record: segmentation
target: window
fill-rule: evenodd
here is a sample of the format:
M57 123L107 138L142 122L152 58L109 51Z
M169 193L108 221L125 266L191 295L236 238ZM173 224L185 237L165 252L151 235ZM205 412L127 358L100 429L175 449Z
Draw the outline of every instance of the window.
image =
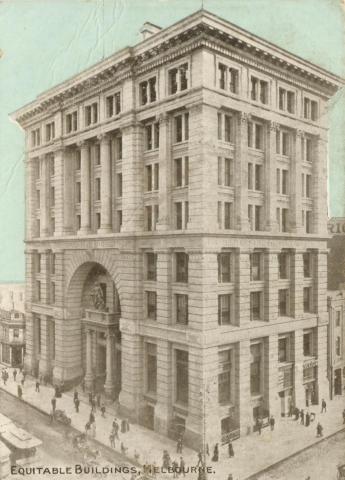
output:
M232 254L229 252L224 252L217 255L218 265L218 282L221 283L227 283L231 282L231 274L232 258Z
M230 202L224 202L224 229L231 229L232 227L233 222L232 219L233 215L232 214L232 210L233 204Z
M13 331L13 337L15 338L19 338L19 330L18 328L14 328Z
M157 310L156 308L157 296L156 292L150 291L146 291L146 312L147 318L152 320L156 320L156 316Z
M307 252L305 253L303 253L303 267L304 277L306 278L310 278L311 276L311 253Z
M41 302L41 283L38 279L36 282L36 295L37 301Z
M159 205L155 204L157 205L149 205L145 207L146 221L146 230L148 231L152 231L156 230L156 224L158 223L159 217Z
M77 181L79 182L76 182L76 203L81 203L81 182Z
M289 313L288 308L289 297L289 293L288 289L281 289L279 290L278 291L278 296L279 306L278 310L279 312L279 316L288 316Z
M178 158L174 159L174 186L177 187L187 186L189 183L189 157L184 157L182 158Z
M232 93L238 94L239 88L239 73L238 69L231 67L230 68L221 63L218 64L219 84L220 89L229 91Z
M156 123L147 124L145 127L146 146L146 150L151 150L160 148L159 147L159 122L154 122Z
M77 230L80 230L81 228L81 215L77 214L79 215L76 215L76 226Z
M46 141L48 142L52 141L55 137L55 122L51 122L51 123L46 124Z
M189 81L188 76L188 63L185 63L168 71L168 91L170 95L174 94L181 91L188 89L188 85Z
M276 211L276 219L278 227L278 231L281 232L287 232L288 230L288 222L289 210L286 208L277 208Z
M51 186L50 191L50 203L51 207L54 207L55 205L55 187L53 186Z
M268 82L257 78L252 76L251 79L251 99L255 101L259 102L263 104L268 104Z
M122 136L119 136L115 138L115 156L116 160L118 160L122 159L122 152L123 154L122 147Z
M317 101L312 100L306 97L304 97L304 106L303 110L304 114L304 118L309 120L316 121L318 118L318 105Z
M56 299L55 290L56 290L55 287L55 282L51 282L51 291L50 289L51 297L51 303L54 304L55 304L55 297Z
M262 207L258 205L248 205L248 218L250 229L250 230L255 231L261 231L262 229L262 225L263 221L262 216Z
M149 79L139 83L139 99L140 105L146 105L147 103L151 103L156 101L157 97L156 86L156 77L153 77Z
M262 319L262 292L258 291L259 292L251 292L250 295L250 319L251 321L260 320Z
M73 112L66 115L66 134L77 131L78 125L78 112L76 111Z
M182 294L177 294L175 295L176 315L176 323L179 324L184 325L188 325L188 295Z
M187 224L189 220L189 205L188 201L184 201L186 202L176 202L174 203L175 215L175 228L178 230L186 229L187 228Z
M293 114L295 113L295 92L291 91L285 89L280 87L279 90L279 109L283 111L286 111Z
M122 223L122 219L123 215L122 214L122 210L117 210L117 230L120 231L121 231Z
M340 357L341 355L341 340L340 336L337 336L336 339L336 355Z
M311 287L304 287L303 290L303 301L304 311L305 313L309 313L312 312L311 301Z
M262 272L261 268L262 260L262 253L256 252L250 254L250 277L251 281L258 281L262 279Z
M100 229L101 227L101 213L97 212L95 216L96 218L96 229Z
M276 177L277 193L280 194L284 195L288 195L289 191L288 187L289 185L289 171L285 169L281 169L277 168L276 173Z
M290 153L290 140L291 136L289 132L282 130L277 130L276 133L276 153L284 156L288 156Z
M175 350L176 372L175 385L176 397L176 401L181 404L188 405L189 387L188 364L188 352L181 350Z
M313 143L312 138L306 137L302 137L301 140L302 153L302 157L303 161L310 162L312 162L313 148Z
M145 169L146 169L146 190L149 191L155 191L159 189L159 165L160 164L156 163L155 164L147 165Z
M234 164L233 159L228 158L218 157L218 185L226 186L229 187L234 185Z
M81 154L80 150L76 150L75 163L75 169L76 171L80 171L81 169Z
M50 258L50 266L51 274L54 275L56 271L56 254L52 252L51 251Z
M175 281L177 282L188 283L188 266L189 258L188 254L187 254L183 252L179 252L175 253L176 270L176 274Z
M230 325L232 322L232 295L230 294L225 294L221 295L218 295L218 324L221 325Z
M121 111L121 96L120 92L118 92L114 94L106 97L106 114L107 118L111 118L112 117L119 114Z
M146 254L146 280L152 281L156 281L157 271L157 254L150 252Z
M279 279L288 279L289 277L289 255L287 252L283 252L278 254Z
M248 190L251 190L262 191L263 187L263 166L258 164L248 163Z
M117 186L116 191L117 195L116 196L118 197L122 197L123 193L122 173L118 173L117 176Z
M308 210L302 210L302 225L304 228L305 233L312 233L312 211Z
M37 128L31 132L31 146L34 147L39 146L41 141L40 134L40 128Z
M85 127L89 126L98 122L98 104L95 102L90 105L85 106Z
M178 143L189 140L189 113L183 113L185 114L181 114L174 117L174 143Z
M263 125L255 122L248 122L248 147L261 150L264 148L263 129Z
M157 348L155 344L146 343L147 365L147 378L146 376L147 382L147 393L156 394L157 392Z
M306 356L313 356L313 347L312 336L312 332L308 332L303 334L303 355Z
M218 124L218 139L223 141L227 143L234 143L234 117L228 114L219 113L217 114Z
M95 180L95 199L96 201L100 201L101 197L101 179L97 177ZM80 184L79 181L78 183Z
M251 395L259 395L261 392L261 344L255 344L250 346L251 361L250 366L250 387Z
M341 313L342 312L338 311L336 313L336 327L340 327Z
M218 402L221 404L225 404L230 403L231 399L231 349L220 352L218 353L219 360L219 364L218 385Z
M278 341L278 361L281 362L287 362L288 360L288 340L285 336L284 338L279 338Z

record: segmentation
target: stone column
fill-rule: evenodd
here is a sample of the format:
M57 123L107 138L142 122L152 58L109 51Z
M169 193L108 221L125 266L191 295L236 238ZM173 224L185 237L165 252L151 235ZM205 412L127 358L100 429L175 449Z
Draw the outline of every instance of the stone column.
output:
M265 361L265 390L267 391L268 403L268 409L270 414L277 418L279 417L279 412L280 404L279 406L278 383L278 334L271 334L268 338L267 345L265 345Z
M264 320L266 321L273 322L277 320L278 312L278 291L277 287L279 274L278 273L278 255L279 251L271 250L266 250L264 254L264 270L266 273L265 277L264 296Z
M304 132L300 130L297 130L293 147L292 158L290 165L290 182L289 186L290 190L290 228L291 232L299 234L302 233L302 201L301 178L302 172L301 168L302 160L302 140L304 137Z
M91 229L91 212L90 177L91 173L90 164L89 145L85 142L83 142L78 146L80 146L81 156L81 228L78 233L82 235L90 233Z
M99 229L99 233L110 233L112 229L111 200L112 184L112 174L111 163L110 146L111 140L109 135L100 135L98 138L100 142L101 170L101 228Z
M327 357L327 325L319 325L317 329L317 348L318 366L317 370L318 374L318 380L317 378L318 386L318 403L321 404L322 399L329 399L329 382L327 374L327 364L328 366Z
M159 115L159 197L159 221L156 226L157 230L165 230L169 229L171 221L170 217L171 211L170 199L173 180L173 169L171 155L171 124L169 115L165 114Z
M276 217L276 141L277 129L279 129L279 125L272 121L267 127L268 139L264 167L265 197L265 212L266 230L273 232L277 232L278 228Z
M47 315L41 315L41 351L39 365L39 373L43 375L50 375L51 362L50 353L50 343L49 326L50 320Z
M55 213L55 227L54 236L60 236L63 234L64 224L64 183L67 181L64 175L64 158L65 152L62 148L55 151L54 154L54 158L55 178L54 182L55 192L55 205L54 209Z
M305 405L305 391L303 383L303 362L304 358L303 351L303 329L299 329L294 331L294 365L295 369L294 374L294 391L295 397L294 404L299 408L303 408Z
M92 349L93 331L87 327L86 332L86 363L85 380L85 384L87 388L92 388L93 382L92 356Z
M248 121L250 121L250 115L243 112L239 112L236 136L235 157L235 196L236 228L247 232L249 228L248 215Z
M312 232L321 235L328 235L327 224L327 149L327 138L319 136L316 142L316 153L313 157L312 180L313 178L313 228Z
M172 414L172 404L173 400L172 395L172 386L173 382L172 369L172 351L170 343L166 340L160 339L157 345L157 401L155 409L154 427L155 431L163 435L168 435L169 428Z
M71 235L74 231L74 204L73 200L74 182L74 162L73 153L69 150L70 151L65 150L64 159L65 159L63 167L63 230L64 234Z
M49 235L49 177L48 158L45 156L40 157L41 165L41 178L40 201L40 230L41 228L40 236L44 237Z
M250 295L249 291L250 273L250 251L240 249L236 249L235 262L235 277L237 280L235 283L235 308L236 316L239 320L239 324L242 328L249 327L250 321Z
M239 341L238 369L236 369L237 403L239 406L239 415L240 431L242 436L250 433L253 425L253 420L251 404L250 385L250 339Z
M107 396L112 397L114 392L114 374L113 370L114 358L114 343L115 335L109 332L106 337L106 378L104 388Z
M297 319L302 318L304 314L303 303L303 284L304 280L303 265L303 251L295 249L293 254L291 256L292 263L290 287L291 299L292 315Z
M27 158L26 165L26 238L29 239L37 236L41 233L36 231L36 211L37 207L36 200L36 183L37 179L35 173L37 170L37 165L38 159L31 158Z

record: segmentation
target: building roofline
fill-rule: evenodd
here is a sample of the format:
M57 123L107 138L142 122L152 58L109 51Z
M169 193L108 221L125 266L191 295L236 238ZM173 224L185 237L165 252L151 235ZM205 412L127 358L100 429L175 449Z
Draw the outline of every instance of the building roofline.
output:
M128 46L101 60L89 67L41 93L32 101L11 113L10 117L16 121L20 117L52 97L61 95L66 91L84 83L90 83L93 76L110 67L123 64L129 60L141 55L156 45L167 41L185 30L195 29L202 24L211 31L218 29L237 41L238 43L274 59L283 64L290 64L295 68L315 77L330 83L335 88L340 88L345 85L345 80L341 77L270 42L236 25L205 9L201 9L163 29L146 39L139 42L133 46Z

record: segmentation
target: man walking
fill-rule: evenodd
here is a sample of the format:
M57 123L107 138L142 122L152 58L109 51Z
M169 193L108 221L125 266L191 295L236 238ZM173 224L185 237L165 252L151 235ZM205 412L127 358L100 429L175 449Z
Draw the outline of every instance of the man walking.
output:
M182 473L185 478L185 462L182 456L180 458L180 473Z
M273 415L271 415L269 421L271 431L275 430L274 429L275 424L275 420Z
M321 409L321 413L328 411L326 409L326 406L327 408L326 402L323 398L322 400L321 407L322 407Z
M79 413L79 409L80 401L78 397L74 400L74 402L76 413Z
M13 380L16 381L17 371L18 370L14 369L13 374Z
M234 451L233 447L232 442L233 441L229 440L228 447L228 453L230 458L234 457Z
M35 391L39 393L40 391L40 382L37 380L35 384Z
M54 396L51 400L51 402L53 413L55 413L56 407L56 399Z

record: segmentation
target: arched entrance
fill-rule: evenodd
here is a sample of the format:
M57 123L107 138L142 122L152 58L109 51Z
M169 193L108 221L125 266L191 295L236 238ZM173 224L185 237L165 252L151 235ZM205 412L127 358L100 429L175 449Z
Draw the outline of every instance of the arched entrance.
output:
M96 391L104 391L109 396L117 398L121 389L121 334L119 328L119 323L121 312L119 296L114 282L108 271L100 264L93 262L88 262L79 267L71 281L68 294L70 306L80 308L81 315L82 355L82 363L86 388Z

